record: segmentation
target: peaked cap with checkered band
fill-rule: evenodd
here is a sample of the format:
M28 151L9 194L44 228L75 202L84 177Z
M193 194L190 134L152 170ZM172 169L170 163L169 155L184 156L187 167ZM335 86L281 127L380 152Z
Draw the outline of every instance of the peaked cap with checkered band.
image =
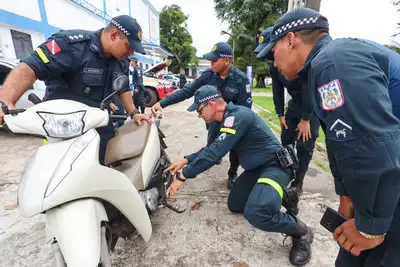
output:
M201 104L213 99L220 97L222 96L215 86L209 85L205 85L201 87L195 92L194 98L194 102L187 110L191 112L197 110L200 106Z
M136 52L138 52L142 54L146 54L141 42L142 40L142 30L136 19L128 15L121 15L111 19L110 23L120 30L128 39L131 48Z
M257 55L257 59L266 58L269 60L273 60L273 55L271 51L273 47L281 38L285 36L290 32L295 32L310 29L315 29L320 28L329 30L329 25L327 19L318 12L312 9L308 8L297 8L283 15L277 22L274 26L270 39L270 43Z

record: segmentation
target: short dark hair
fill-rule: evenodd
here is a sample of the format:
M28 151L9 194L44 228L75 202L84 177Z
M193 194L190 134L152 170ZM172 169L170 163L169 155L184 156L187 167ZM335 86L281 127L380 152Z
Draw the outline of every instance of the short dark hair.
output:
M105 32L110 32L111 30L116 29L120 33L119 35L121 39L125 39L127 38L126 35L121 32L116 26L111 23L109 23L104 29Z
M297 35L302 39L305 44L312 44L316 43L319 39L325 35L329 34L329 30L327 29L318 28L316 29L309 29L296 32Z

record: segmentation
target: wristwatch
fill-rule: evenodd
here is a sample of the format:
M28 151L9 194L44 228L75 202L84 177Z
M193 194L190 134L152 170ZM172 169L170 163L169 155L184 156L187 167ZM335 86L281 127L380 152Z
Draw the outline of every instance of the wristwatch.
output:
M184 182L188 179L185 179L181 178L180 173L181 172L177 172L175 178L176 179L182 182Z
M382 235L372 235L364 233L360 231L359 231L361 235L368 239L383 239L385 237L386 233Z
M140 114L139 110L138 109L134 109L130 115L130 116L132 119L134 115L139 114Z

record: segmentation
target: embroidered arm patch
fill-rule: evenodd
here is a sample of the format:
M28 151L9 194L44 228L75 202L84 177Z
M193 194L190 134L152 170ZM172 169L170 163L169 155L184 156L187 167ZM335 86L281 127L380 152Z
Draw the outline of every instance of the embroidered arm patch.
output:
M317 89L319 94L321 98L321 102L323 110L327 111L331 111L336 109L344 105L345 102L344 97L339 80L335 79L327 84L321 86Z

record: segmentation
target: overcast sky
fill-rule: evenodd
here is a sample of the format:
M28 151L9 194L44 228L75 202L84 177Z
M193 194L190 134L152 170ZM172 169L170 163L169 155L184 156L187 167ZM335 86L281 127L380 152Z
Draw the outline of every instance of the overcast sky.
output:
M396 13L395 8L391 3L391 0L322 0L320 13L328 18L330 25L330 30L332 37L336 38L343 37L355 37L366 38L384 44L389 44L391 39L400 42L400 35L395 38L391 37L396 31L396 22L400 22L400 12ZM178 4L185 13L189 15L188 25L188 29L193 38L193 44L197 49L197 55L201 56L211 50L212 46L217 42L228 40L228 35L220 35L221 30L227 30L227 24L217 20L214 10L214 0L150 0L157 10L160 11L166 5Z

